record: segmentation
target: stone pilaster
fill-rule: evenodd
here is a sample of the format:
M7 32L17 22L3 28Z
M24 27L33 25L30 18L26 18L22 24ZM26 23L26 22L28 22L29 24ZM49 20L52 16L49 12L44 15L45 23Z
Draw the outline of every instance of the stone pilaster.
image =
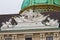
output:
M24 40L25 38L23 34L18 34L18 40Z
M59 33L54 33L54 35L53 39L55 40L59 40Z
M40 33L34 33L32 39L33 40L40 40Z
M18 40L17 37L17 35L15 34L12 35L12 40Z
M45 40L46 39L45 34L46 33L40 33L40 40Z
M59 40L60 40L60 31L59 33Z
M4 35L0 35L0 40L4 40Z

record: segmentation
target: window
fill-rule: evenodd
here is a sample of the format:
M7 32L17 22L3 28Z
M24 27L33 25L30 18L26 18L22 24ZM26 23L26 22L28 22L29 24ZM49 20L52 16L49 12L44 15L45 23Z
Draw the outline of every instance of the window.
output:
M5 38L5 40L12 40L12 38Z
M30 34L26 35L25 40L32 40L32 35L28 35Z
M30 37L26 38L24 39L26 40L32 40L32 38Z
M46 37L46 40L53 40L53 36L48 36L50 37Z

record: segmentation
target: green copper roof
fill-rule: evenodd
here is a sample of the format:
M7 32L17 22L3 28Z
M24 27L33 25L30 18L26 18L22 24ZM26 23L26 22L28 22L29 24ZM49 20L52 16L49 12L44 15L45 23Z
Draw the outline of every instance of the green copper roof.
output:
M56 5L60 6L58 5L60 5L60 0L24 0L22 4L21 9L23 9L30 6L35 5L40 5L43 4L41 5L45 4Z

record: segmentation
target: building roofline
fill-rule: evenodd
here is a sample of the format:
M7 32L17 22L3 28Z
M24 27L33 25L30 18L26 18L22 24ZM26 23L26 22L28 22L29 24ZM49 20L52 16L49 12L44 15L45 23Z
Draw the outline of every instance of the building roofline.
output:
M33 29L21 30L7 30L1 31L0 29L0 33L11 32L25 32L36 31L48 31L46 30L50 31L55 30L60 30L60 28L48 28L44 29Z
M24 11L32 8L32 10L35 6L35 8L38 7L43 6L47 6L47 7L51 6L55 7L60 8L60 6L48 4L47 5L45 4L41 4L39 5L35 5L29 6L25 8L20 10L19 14L20 14Z

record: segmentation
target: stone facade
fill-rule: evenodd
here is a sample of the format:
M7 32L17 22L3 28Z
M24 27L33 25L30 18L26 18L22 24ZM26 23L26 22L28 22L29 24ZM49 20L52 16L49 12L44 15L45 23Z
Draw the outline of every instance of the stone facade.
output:
M13 32L7 33L0 33L0 40L60 40L60 32L59 32L53 31L55 32L50 31L49 32L47 31L46 31L42 32L44 31L38 32L40 31L36 31L32 32L19 32L13 33L15 32L11 33Z
M11 17L8 17L10 15L6 16L6 17L8 17L8 18L6 18L6 20L9 19L6 23L4 23L5 20L5 16L4 16L3 17L1 16L2 19L1 20L2 22L0 22L2 24L2 22L3 22L3 26L2 25L0 25L1 26L1 31L0 31L0 40L60 40L60 28L59 28L60 26L59 26L60 25L59 22L60 22L60 18L59 17L60 15L59 14L60 14L60 7L59 6L51 5L50 4L48 5L43 4L43 5L39 5L38 4L36 5L34 4L34 2L33 2L33 5L30 5L31 6L27 5L27 7L21 10L21 11L19 12L19 15L15 16L12 17L12 19L10 20ZM44 22L44 20L46 20L47 19L48 21L47 22L46 21ZM24 6L25 5L25 2L23 6L24 8L25 6ZM54 20L59 19L57 21ZM29 10L29 9L32 9L32 10ZM30 0L31 2L32 0ZM46 12L48 12L47 14ZM48 18L50 18L50 20ZM15 21L13 19L15 19ZM56 13L59 12L59 13ZM56 25L57 22L57 25ZM55 15L57 15L55 16ZM52 19L51 18L52 17ZM59 22L58 21L59 20ZM13 30L11 31L11 30ZM28 0L29 1L29 0ZM37 1L38 2L38 1ZM27 3L28 4L28 3ZM31 3L30 3L31 4ZM39 3L40 4L40 3ZM50 12L51 12L51 13ZM53 18L54 17L54 18ZM3 21L4 20L4 21ZM9 20L10 20L10 21ZM51 21L52 20L52 21Z

